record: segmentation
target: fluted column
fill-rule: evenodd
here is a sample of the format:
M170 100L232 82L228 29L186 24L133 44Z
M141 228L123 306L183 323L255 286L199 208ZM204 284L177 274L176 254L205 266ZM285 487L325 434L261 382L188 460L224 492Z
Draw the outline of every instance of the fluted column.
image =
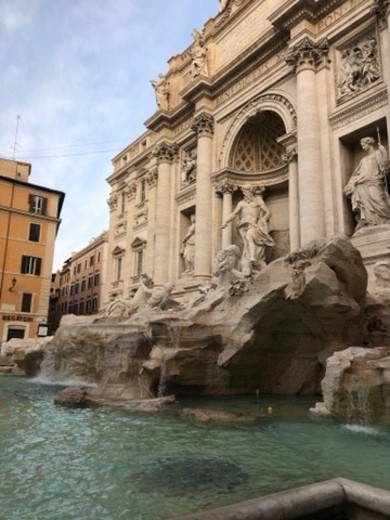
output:
M296 147L291 147L287 149L284 159L289 164L289 229L290 251L297 250L300 246L300 229L299 206L299 197L298 176L297 153Z
M174 147L166 143L162 143L155 149L154 154L157 158L158 164L158 177L156 191L155 245L154 252L154 279L155 285L161 285L169 281L170 224L171 198L171 164L174 153Z
M322 159L321 155L320 122L318 112L318 104L316 82L316 66L328 49L326 43L315 44L306 38L291 50L286 58L287 63L295 67L297 78L297 138L299 161L298 178L300 213L300 230L301 246L314 239L325 236L324 202L323 197Z
M193 129L197 132L198 139L197 144L197 166L196 189L196 216L194 276L200 278L207 279L211 277L212 271L212 260L211 256L212 248L212 214L211 199L212 189L210 177L211 172L212 156L213 117L207 114L200 114L194 121Z

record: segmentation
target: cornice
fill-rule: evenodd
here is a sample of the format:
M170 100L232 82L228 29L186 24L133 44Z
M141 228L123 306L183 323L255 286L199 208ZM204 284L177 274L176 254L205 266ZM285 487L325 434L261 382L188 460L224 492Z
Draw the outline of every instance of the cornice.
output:
M180 193L176 195L176 203L180 206L190 201L195 200L196 192L196 186L197 185L193 184L188 187L180 192Z
M355 98L347 105L336 111L329 117L329 121L333 128L337 129L359 119L365 115L372 113L375 109L388 106L388 96L386 88L382 87L380 91L376 90L375 93L370 92L369 96L365 96L358 100Z
M314 22L322 18L342 4L346 0L289 0L272 14L267 18L273 25L281 30L289 30L303 20L308 20Z
M245 185L262 186L266 187L268 186L280 184L288 180L289 172L288 165L284 164L284 165L275 169L265 171L253 172L246 172L230 169L232 168L225 168L215 173L211 176L211 180L217 191L221 191L221 188L226 185L231 185L234 187L239 187Z
M184 100L181 104L176 107L176 109L170 112L166 112L158 111L145 121L144 124L148 129L156 132L160 132L163 128L173 129L188 118L189 114L192 114L193 108L192 104L188 100ZM199 79L205 79L200 77Z

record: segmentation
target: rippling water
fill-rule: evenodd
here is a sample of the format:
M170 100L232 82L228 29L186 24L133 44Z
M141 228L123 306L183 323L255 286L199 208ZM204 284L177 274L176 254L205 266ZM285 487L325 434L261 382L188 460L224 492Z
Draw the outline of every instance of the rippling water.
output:
M314 403L306 401L272 399L273 414L259 419L254 424L230 426L202 424L169 415L152 415L132 414L110 409L69 409L53 405L53 395L59 388L34 383L27 379L13 376L0 376L0 442L1 464L0 495L0 520L161 520L207 507L213 507L337 476L349 478L390 489L390 428L365 428L342 425L332 421L311 420L306 417L306 410ZM266 401L257 406L251 398L208 402L209 406L251 410L270 403ZM185 405L200 404L194 401Z

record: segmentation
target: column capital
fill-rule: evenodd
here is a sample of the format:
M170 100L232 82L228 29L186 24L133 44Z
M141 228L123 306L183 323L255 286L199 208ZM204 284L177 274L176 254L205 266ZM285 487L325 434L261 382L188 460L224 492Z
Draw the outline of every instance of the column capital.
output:
M214 131L214 118L210 115L206 113L203 113L197 116L196 116L192 125L192 130L196 132L198 136L203 135L207 135L212 136Z
M287 163L296 162L298 157L297 147L295 146L288 148L284 154L283 155L283 161Z
M376 16L379 22L381 23L382 27L386 27L388 23L388 19L390 16L390 0L374 0L373 6L371 7L370 11L372 15Z
M158 144L155 148L152 153L156 157L158 162L172 162L178 154L178 145L164 142Z
M298 73L303 70L316 70L317 66L322 63L327 56L329 51L329 42L325 39L320 42L314 42L307 37L305 37L302 41L295 45L285 56L285 61L294 68L296 73Z
M224 182L218 183L215 188L216 193L222 195L227 194L231 194L235 191L237 190L237 186L229 182L225 181Z
M158 176L158 172L156 171L152 171L154 172L150 172L146 179L149 187L152 188L156 186L157 184Z

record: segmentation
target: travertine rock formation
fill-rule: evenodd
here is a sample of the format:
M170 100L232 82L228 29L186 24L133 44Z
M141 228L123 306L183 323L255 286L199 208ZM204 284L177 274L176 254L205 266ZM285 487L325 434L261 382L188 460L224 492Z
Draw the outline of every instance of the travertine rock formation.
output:
M350 422L366 425L377 422L390 422L390 347L363 348L359 347L351 347L346 350L334 353L327 361L326 368L326 374L321 384L324 402L322 407L315 407L340 417Z
M281 394L313 394L320 391L320 382L324 374L325 361L333 352L361 342L363 335L363 309L367 278L360 254L342 237L327 241L318 241L284 259L277 260L246 281L240 280L240 291L236 290L235 281L209 288L196 303L185 310L168 310L139 308L134 315L120 323L103 322L85 326L81 325L61 327L54 338L56 370L70 378L75 375L80 379L99 383L95 395L116 399L143 398L173 394L231 394L255 392Z
M6 361L7 359L9 368L13 364L17 367L16 369L4 370L4 371L12 373L23 373L30 376L34 376L39 372L41 363L44 357L45 352L52 339L51 337L46 337L42 338L34 338L22 339L14 338L4 343L1 348L1 355ZM2 364L5 366L5 360Z

